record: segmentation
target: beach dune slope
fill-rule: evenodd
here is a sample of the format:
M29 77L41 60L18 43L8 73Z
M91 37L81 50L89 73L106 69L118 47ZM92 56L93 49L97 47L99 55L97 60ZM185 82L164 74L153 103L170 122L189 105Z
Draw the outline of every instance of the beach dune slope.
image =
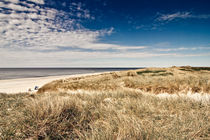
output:
M134 90L138 90L142 91L156 94L163 93L175 94L180 93L190 93L188 92L195 93L210 93L210 68L200 67L171 67L169 68L150 68L134 70L127 71L113 72L95 75L84 76L76 78L71 78L53 81L45 85L39 89L38 93L49 92L57 92L59 91L64 92L68 92L77 90L94 91L109 91L127 89Z
M24 93L29 92L30 89L31 91L32 92L37 92L33 89L36 87L38 87L39 88L48 83L56 80L70 78L83 76L90 75L98 74L99 73L95 73L93 74L86 74L68 75L52 76L44 77L26 78L17 79L1 80L0 81L0 93L14 94L19 93Z

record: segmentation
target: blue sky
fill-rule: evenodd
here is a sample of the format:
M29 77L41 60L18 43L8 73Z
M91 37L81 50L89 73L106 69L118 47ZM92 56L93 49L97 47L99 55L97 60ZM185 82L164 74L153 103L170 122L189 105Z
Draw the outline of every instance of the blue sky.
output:
M133 0L129 1L115 0L2 0L0 3L0 67L146 67L164 67L176 65L179 66L185 65L200 66L210 66L210 2L206 0Z

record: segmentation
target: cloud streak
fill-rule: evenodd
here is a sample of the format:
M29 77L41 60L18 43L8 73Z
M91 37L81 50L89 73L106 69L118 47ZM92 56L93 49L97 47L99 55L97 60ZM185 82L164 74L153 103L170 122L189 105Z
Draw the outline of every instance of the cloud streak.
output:
M210 50L210 47L193 47L191 48L182 47L178 48L159 48L154 50L158 51L163 52L178 51L192 51L203 50L207 51L205 50Z
M210 15L194 15L190 12L175 12L177 13L167 14L162 14L158 13L159 16L155 19L158 21L172 21L176 19L186 19L190 18L201 19L206 19L210 18Z

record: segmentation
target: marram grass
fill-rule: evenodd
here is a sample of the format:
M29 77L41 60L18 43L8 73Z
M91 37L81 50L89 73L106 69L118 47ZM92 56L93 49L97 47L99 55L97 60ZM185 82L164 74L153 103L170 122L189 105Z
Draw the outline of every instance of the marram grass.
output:
M185 71L182 77L180 74L184 71L178 68L171 68L154 74L159 74L167 72L173 73L173 75L167 75L151 76L155 73L145 73L139 76L136 71L122 72L117 72L106 75L82 77L78 78L55 81L46 85L36 94L31 95L27 94L20 94L12 95L0 94L0 139L73 139L106 140L149 139L203 139L210 139L210 105L209 100L202 101L202 98L209 97L209 75L208 70ZM196 92L191 88L195 87L199 88ZM172 91L167 93L162 94L163 91ZM201 97L201 100L194 100L198 97ZM189 92L193 94L192 99L190 94ZM162 90L157 90L160 86ZM145 70L136 70L140 72Z

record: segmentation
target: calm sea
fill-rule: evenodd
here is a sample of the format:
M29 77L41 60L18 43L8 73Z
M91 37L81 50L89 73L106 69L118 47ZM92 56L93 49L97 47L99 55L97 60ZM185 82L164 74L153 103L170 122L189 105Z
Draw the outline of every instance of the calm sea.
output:
M40 77L51 76L68 75L80 74L93 73L101 72L116 71L120 71L132 69L138 69L136 68L0 68L0 80L10 79L27 78Z

